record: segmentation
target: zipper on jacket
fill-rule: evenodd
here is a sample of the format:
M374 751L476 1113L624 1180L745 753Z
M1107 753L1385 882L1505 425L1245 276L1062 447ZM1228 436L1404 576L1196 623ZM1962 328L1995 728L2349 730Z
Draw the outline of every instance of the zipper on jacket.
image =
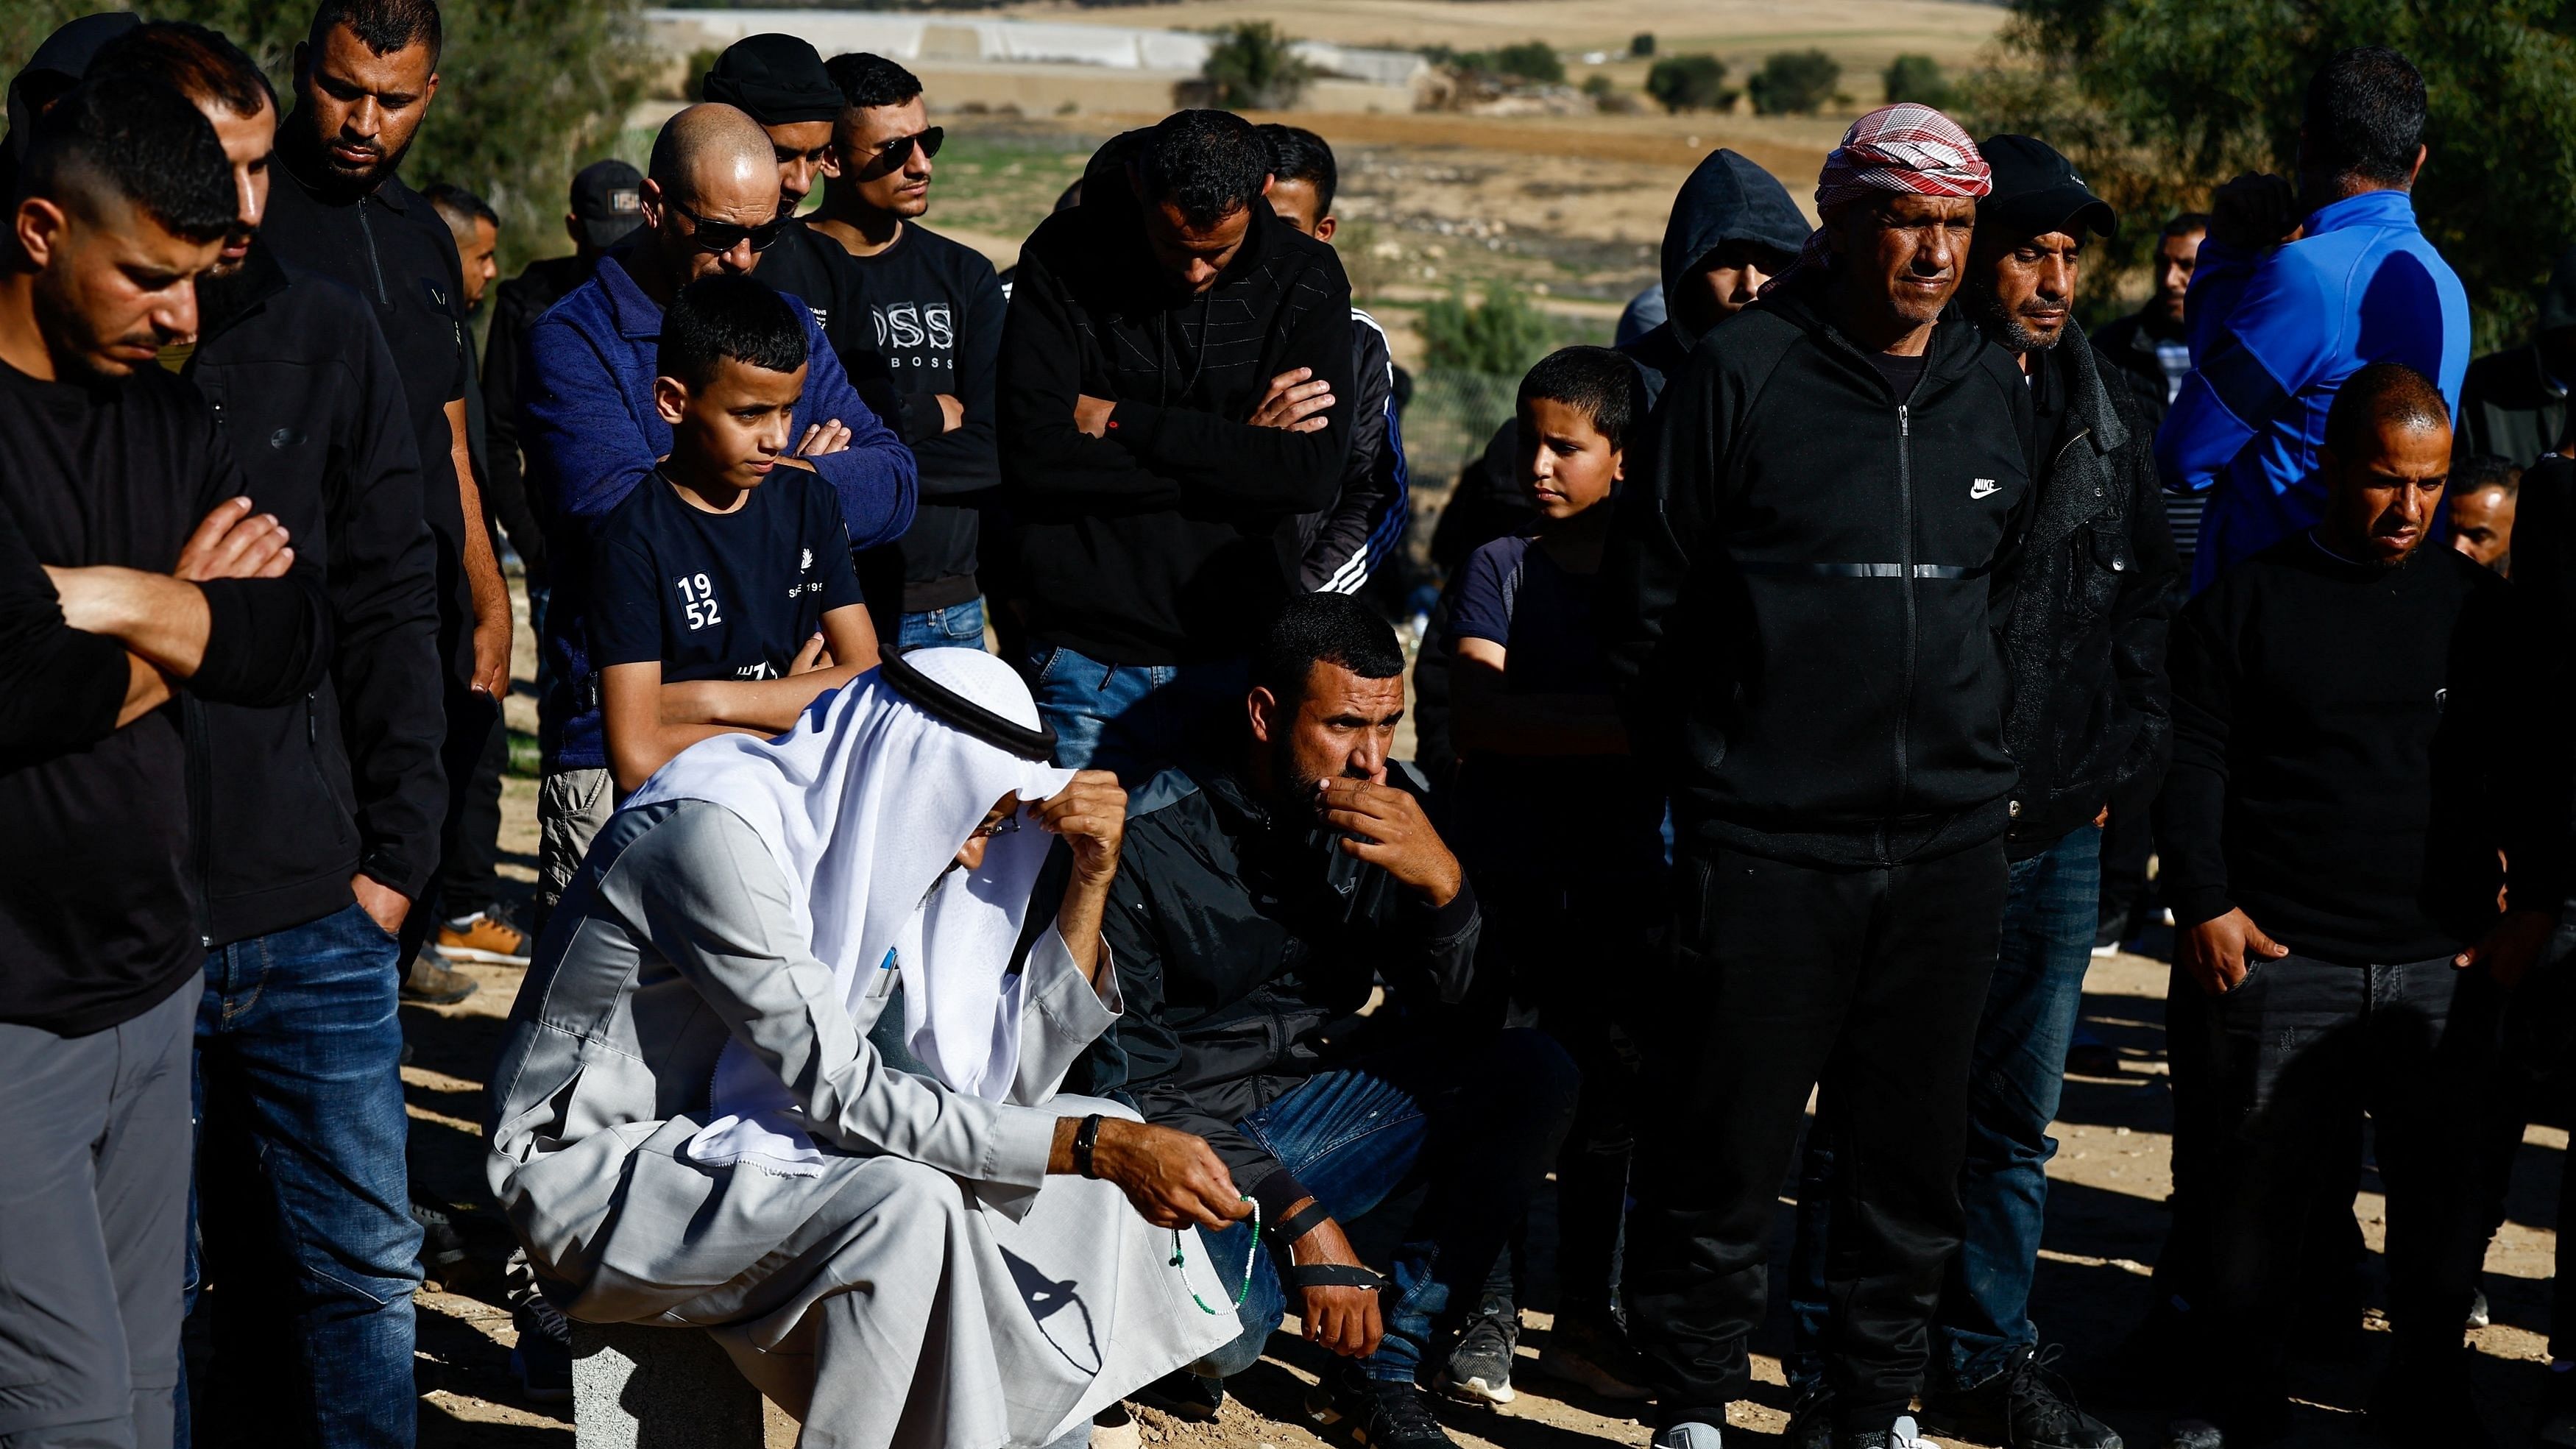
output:
M1900 809L1908 793L1909 761L1908 735L1917 661L1917 606L1915 568L1915 511L1911 485L1910 404L1902 401L1897 406L1900 439L1898 465L1901 534L1899 554L1904 626L1904 639L1894 743L1896 793L1891 805ZM1882 860L1890 859L1884 821L1880 830Z
M391 307L390 299L381 267L380 259L367 212L368 198L362 196L356 204L356 214L375 284L380 306Z

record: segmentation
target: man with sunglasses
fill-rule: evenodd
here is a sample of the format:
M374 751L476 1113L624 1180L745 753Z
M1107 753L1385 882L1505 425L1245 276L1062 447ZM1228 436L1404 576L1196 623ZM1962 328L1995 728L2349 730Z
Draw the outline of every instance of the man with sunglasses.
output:
M812 234L845 250L862 279L874 346L890 367L902 409L900 425L920 464L922 503L906 536L860 560L860 575L881 634L904 647L984 647L985 609L978 577L981 506L1000 482L994 417L994 383L1007 303L992 265L979 252L920 226L943 131L927 124L921 81L895 61L871 54L843 54L825 66L844 103L833 132L838 165L826 173L825 200L809 226Z
M601 723L599 684L588 657L593 529L669 454L672 432L655 405L656 357L665 309L682 286L706 276L750 273L792 223L781 211L771 140L751 117L731 106L711 103L686 108L666 122L656 140L641 193L641 229L633 240L602 258L592 277L541 318L529 333L523 438L533 492L547 500L556 581L542 640L551 669L539 704L544 775L540 791L541 863L535 935L615 803ZM809 373L790 428L799 445L781 465L811 469L833 485L855 550L898 538L913 519L916 469L912 455L855 391L821 328L808 317Z
M792 35L771 33L747 37L724 50L701 81L703 97L747 113L765 131L777 170L780 229L755 262L758 277L780 293L799 298L816 320L863 401L909 442L918 435L904 420L903 404L872 329L862 294L863 276L839 244L809 228L797 214L818 180L839 174L833 127L843 101L812 44Z

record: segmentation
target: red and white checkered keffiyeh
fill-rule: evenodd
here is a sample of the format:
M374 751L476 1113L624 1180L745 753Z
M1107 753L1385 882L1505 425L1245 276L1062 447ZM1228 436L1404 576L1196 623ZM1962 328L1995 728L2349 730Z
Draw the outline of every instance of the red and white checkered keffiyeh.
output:
M1972 139L1950 117L1931 107L1912 102L1881 107L1856 120L1826 159L1814 197L1821 213L1845 203L1889 193L1979 199L1991 190L1990 169ZM1820 228L1810 236L1797 266L1822 265L1828 252L1825 232Z

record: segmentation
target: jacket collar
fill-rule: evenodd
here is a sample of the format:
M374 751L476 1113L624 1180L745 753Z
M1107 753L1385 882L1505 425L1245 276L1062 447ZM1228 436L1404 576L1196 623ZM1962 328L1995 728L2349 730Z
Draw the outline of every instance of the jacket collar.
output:
M2067 415L2089 430L2092 451L2105 457L2130 442L2126 425L2120 419L2099 371L2093 348L2079 324L2070 318L2065 335L2056 347L2041 355L2041 365L2054 369L2056 381L2067 390Z
M215 294L229 304L223 315L210 321L203 327L200 345L220 337L292 284L293 276L277 258L264 239L254 238L243 265L243 273L233 287L221 289ZM205 300L205 287L200 286L201 307Z
M323 205L346 205L371 197L398 213L407 212L415 196L395 171L388 170L369 191L355 192L332 184L320 167L315 144L305 126L299 122L300 110L280 123L275 153L281 170L303 191Z
M2313 237L2326 232L2355 227L2374 227L2419 231L2409 192L2403 190L2382 189L2366 192L2331 203L2312 212L2303 223L2305 237Z
M1828 320L1826 293L1833 274L1823 267L1800 267L1781 285L1765 293L1755 305L1771 309L1810 334L1828 351L1841 356L1855 369L1875 381L1881 376L1863 351ZM1933 326L1925 352L1926 364L1922 386L1929 388L1966 374L1975 364L1979 351L1988 344L1979 328L1955 304L1945 308Z
M622 337L639 340L659 337L664 310L644 292L625 265L633 250L625 249L603 257L595 273L606 298L613 323Z

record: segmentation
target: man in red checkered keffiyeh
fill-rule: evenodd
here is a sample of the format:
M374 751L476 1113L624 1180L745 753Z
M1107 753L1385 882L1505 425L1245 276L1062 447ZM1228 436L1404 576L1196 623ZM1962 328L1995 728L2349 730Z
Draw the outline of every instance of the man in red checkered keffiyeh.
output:
M1989 169L1972 139L1946 115L1927 105L1906 103L1884 106L1857 119L1825 161L1814 198L1827 225L1810 234L1798 266L1823 265L1829 252L1828 238L1833 212L1847 203L1892 193L1976 199L1990 190Z

